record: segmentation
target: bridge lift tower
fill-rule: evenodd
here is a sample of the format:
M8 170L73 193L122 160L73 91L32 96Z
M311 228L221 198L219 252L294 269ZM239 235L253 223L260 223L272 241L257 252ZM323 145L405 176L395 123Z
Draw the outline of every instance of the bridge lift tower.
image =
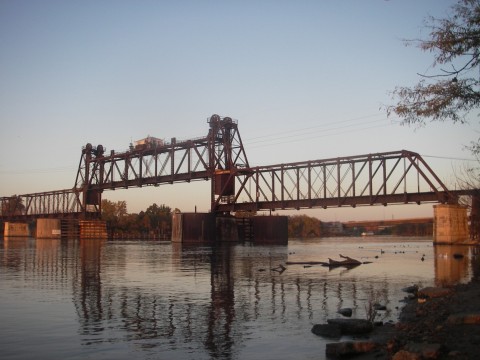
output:
M116 153L113 149L108 155L102 145L93 146L89 143L83 149L77 173L74 189L81 203L82 217L86 218L94 216L101 212L101 198L104 190L123 188L147 186L204 180L211 180L211 212L217 212L218 204L230 204L234 201L235 189L235 180L238 175L249 173L249 164L238 128L238 122L228 117L222 117L213 114L208 120L209 126L209 133L204 137L180 141L173 137L170 142L154 142L137 146L132 145L128 151Z

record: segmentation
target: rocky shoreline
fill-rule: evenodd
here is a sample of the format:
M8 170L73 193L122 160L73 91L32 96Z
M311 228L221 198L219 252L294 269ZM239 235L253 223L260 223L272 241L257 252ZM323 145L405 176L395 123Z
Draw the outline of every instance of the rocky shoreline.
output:
M326 351L327 358L334 358L375 359L410 360L429 359L444 359L467 360L480 359L480 279L475 279L468 283L446 288L431 288L419 289L407 302L400 314L399 322L395 324L376 324L367 335L359 333L348 334L354 337L352 341L338 341L327 344ZM325 331L322 325L315 325L312 331L318 335L330 337L315 331ZM352 324L357 320L353 319Z

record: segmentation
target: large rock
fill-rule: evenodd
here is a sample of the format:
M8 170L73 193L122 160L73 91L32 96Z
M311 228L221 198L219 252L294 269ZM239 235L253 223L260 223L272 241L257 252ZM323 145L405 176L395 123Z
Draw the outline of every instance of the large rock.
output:
M413 286L409 286L402 289L405 292L412 294L416 294L418 290L418 286L416 285L411 285Z
M403 349L394 354L394 355L392 358L392 360L421 360L421 358L420 354L413 352L411 352Z
M374 311L375 310L379 311L383 311L387 310L386 306L378 303L377 303L373 304Z
M316 335L331 338L340 338L342 334L341 329L339 325L331 324L315 324L312 328L311 332Z
M474 313L464 313L454 314L450 315L447 319L447 323L450 324L454 325L467 324L480 324L480 315L479 311Z
M354 311L350 308L342 308L337 311L337 313L338 313L346 317L351 317L353 312Z
M363 319L348 319L339 318L335 319L327 319L328 324L333 324L339 326L342 334L348 335L365 334L371 332L373 329L373 324L367 320Z
M422 343L408 343L405 347L404 349L412 353L416 353L419 354L422 359L437 359L440 354L441 346L440 344Z
M453 293L452 289L440 287L427 287L419 290L417 296L420 298L434 298L443 297L449 295Z
M326 355L329 357L341 357L357 355L367 353L373 351L379 347L377 343L370 341L360 341L356 342L350 341L345 342L331 343L326 344Z

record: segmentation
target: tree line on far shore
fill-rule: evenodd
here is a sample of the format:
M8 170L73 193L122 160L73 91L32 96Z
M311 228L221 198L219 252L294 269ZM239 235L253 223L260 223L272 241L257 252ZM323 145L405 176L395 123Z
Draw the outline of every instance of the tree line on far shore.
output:
M346 226L340 222L323 222L316 218L302 215L289 216L288 225L288 237L293 238L332 237L335 236L359 236L365 233L372 233L371 229L361 226L352 227ZM389 226L379 227L373 233L376 235L415 236L432 236L433 232L433 227L432 223L418 223L407 222Z
M137 237L140 238L170 239L172 226L172 209L168 206L163 204L159 206L155 203L149 206L145 210L138 213L127 213L127 201L120 201L114 202L104 199L102 202L102 219L106 221L108 230L111 238L123 238L128 237L133 238ZM294 215L288 217L288 238L306 238L340 236L358 236L369 230L362 227L348 228L339 222L323 222L317 218L304 215ZM382 235L413 236L432 236L432 228L431 224L409 224L400 224L380 230L375 234Z
M103 198L101 205L101 214L102 220L106 221L109 238L145 238L169 240L171 236L172 226L172 209L164 204L158 205L154 203L138 213L128 213L126 200L114 202ZM323 222L317 218L303 215L288 216L288 238L295 238L331 237L336 236L359 236L363 233L372 231L362 226L348 227L339 222ZM408 222L378 229L374 234L379 235L414 236L433 236L433 224L425 223L414 223ZM15 209L1 209L3 213L11 213L22 214L24 205L19 201L15 201ZM0 230L4 225L0 220ZM180 211L175 208L175 212Z
M170 239L172 219L172 209L168 206L163 204L159 206L155 203L146 208L146 210L138 213L127 213L127 201L121 201L113 202L103 198L101 209L102 220L106 221L109 234L111 238L134 237L145 237L163 239Z

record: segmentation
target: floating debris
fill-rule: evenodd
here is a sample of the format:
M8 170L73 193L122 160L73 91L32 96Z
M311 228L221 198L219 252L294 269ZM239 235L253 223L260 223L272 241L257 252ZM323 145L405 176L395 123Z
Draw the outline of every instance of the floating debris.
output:
M279 272L280 274L284 272L286 269L286 267L281 264L280 263L277 267L270 269L273 271Z
M341 254L338 255L345 260L335 260L330 258L329 257L328 262L322 261L301 261L297 262L293 261L289 261L285 264L290 265L319 265L329 267L354 267L362 264L362 262L356 259L351 258L347 256L344 256ZM367 264L372 262L363 262L363 264Z

